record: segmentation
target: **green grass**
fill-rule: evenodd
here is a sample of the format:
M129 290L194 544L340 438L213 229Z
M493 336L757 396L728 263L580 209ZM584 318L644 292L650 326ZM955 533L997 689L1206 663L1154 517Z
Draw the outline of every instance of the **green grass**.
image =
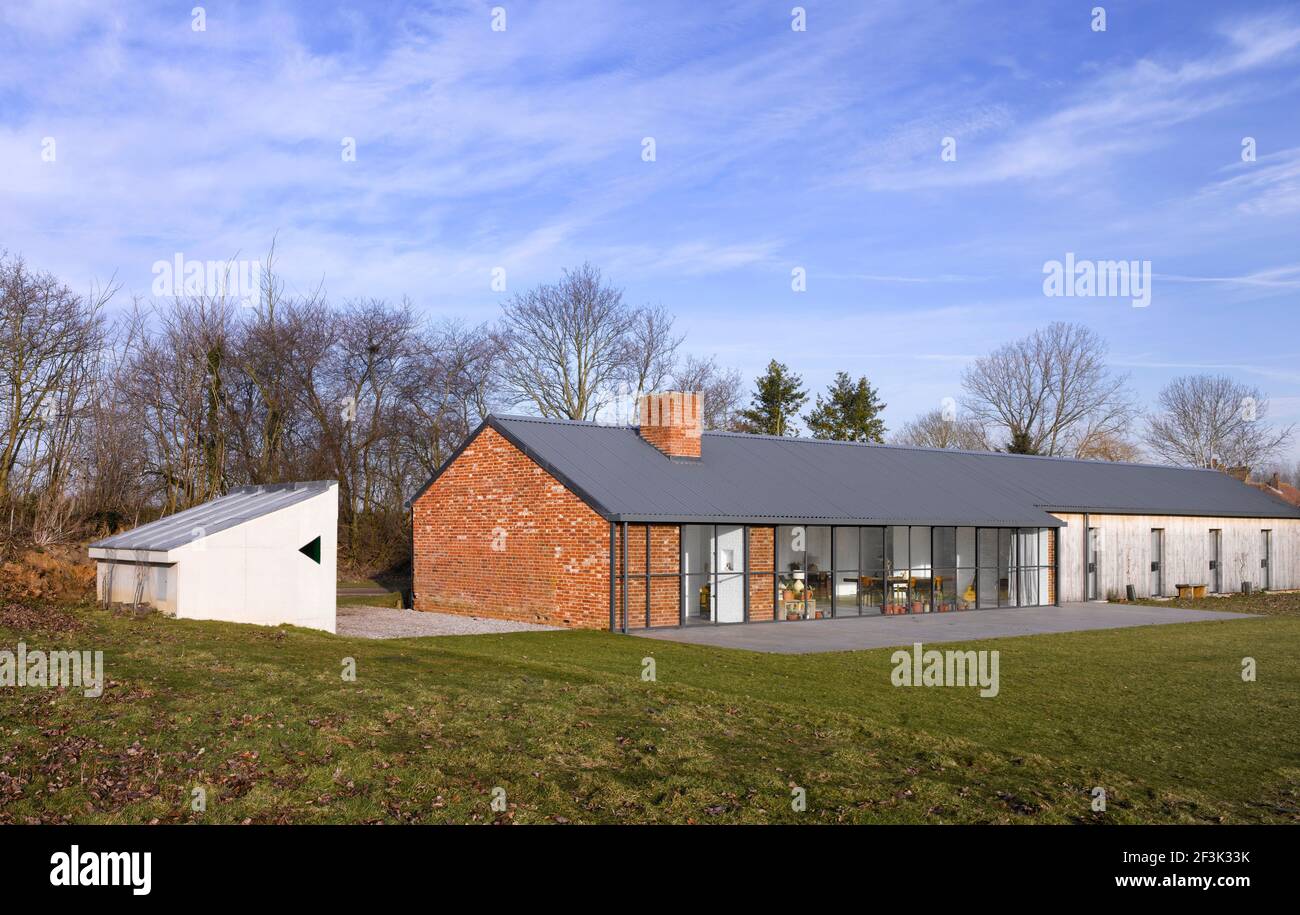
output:
M338 596L336 605L340 607L357 606L369 606L395 608L401 608L401 592L390 592L382 595L358 595Z
M402 607L402 598L401 587L408 585L404 580L388 575L380 575L363 579L344 579L339 581L337 585L338 590L368 591L373 592L368 594L339 594L336 605L340 607L367 606L398 608ZM372 593L380 591L385 593Z
M48 631L0 614L0 645L103 649L109 684L100 700L79 693L0 687L0 822L823 822L1297 822L1300 818L1300 734L1294 713L1300 693L1300 618L1275 617L999 640L963 646L1000 650L1001 693L991 700L962 688L895 688L890 684L891 650L800 656L765 655L646 640L600 632L559 632L391 641L352 640L314 632L147 618L133 620L79 607L70 616L51 611ZM1259 680L1245 684L1239 674L1243 656L1256 658ZM1090 810L1092 787L1107 789L1107 812ZM807 811L791 810L792 787L807 789ZM207 812L189 809L194 787L207 790ZM657 682L642 681L642 658L655 658ZM489 809L495 786L506 790L507 811ZM356 659L356 683L340 678L345 656Z

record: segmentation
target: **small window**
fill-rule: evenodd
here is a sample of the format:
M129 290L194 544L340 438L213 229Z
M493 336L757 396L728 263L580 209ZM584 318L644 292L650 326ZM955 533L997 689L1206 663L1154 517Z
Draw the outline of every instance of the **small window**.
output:
M318 536L311 541L299 548L299 552L312 559L315 563L319 564L321 560L321 538Z

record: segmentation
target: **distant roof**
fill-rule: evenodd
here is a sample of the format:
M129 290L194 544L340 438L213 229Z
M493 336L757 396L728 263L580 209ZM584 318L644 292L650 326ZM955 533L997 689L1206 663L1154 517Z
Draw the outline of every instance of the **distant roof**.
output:
M730 433L704 433L700 459L670 459L641 438L634 427L512 416L492 416L483 424L497 430L606 518L635 522L912 524L1059 527L1048 511L1241 517L1300 518L1300 511L1220 472L1167 466L854 443Z
M209 535L266 515L303 501L328 490L336 481L325 480L276 484L241 486L220 497L141 526L90 544L90 548L162 551L174 549Z
M1273 487L1270 483L1266 482L1247 480L1248 484L1276 498L1281 499L1291 505L1300 506L1300 489L1285 482L1279 482L1277 487Z

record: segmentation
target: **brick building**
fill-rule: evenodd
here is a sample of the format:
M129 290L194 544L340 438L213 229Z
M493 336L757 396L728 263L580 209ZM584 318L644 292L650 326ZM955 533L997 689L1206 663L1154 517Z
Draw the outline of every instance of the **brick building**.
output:
M585 628L632 628L930 613L1103 599L1131 584L1139 595L1169 595L1178 583L1206 584L1211 591L1300 587L1300 510L1221 473L1207 470L701 432L698 395L666 392L641 398L639 427L506 416L489 416L412 500L414 608Z

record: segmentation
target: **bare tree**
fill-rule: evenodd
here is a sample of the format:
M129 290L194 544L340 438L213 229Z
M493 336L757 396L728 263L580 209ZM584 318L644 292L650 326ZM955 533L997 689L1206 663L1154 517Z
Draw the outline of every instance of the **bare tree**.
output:
M1176 378L1162 389L1158 397L1158 411L1149 418L1144 439L1151 450L1169 463L1200 467L1227 466L1258 468L1275 455L1291 438L1295 426L1276 428L1267 423L1268 399L1260 390L1237 382L1226 376L1194 375Z
M1078 456L1098 437L1124 436L1134 410L1125 375L1114 375L1105 364L1106 344L1093 331L1080 325L1056 322L977 360L963 375L964 405L973 418L987 428L1005 429L1019 450L1053 456Z
M572 271L565 271L560 283L541 285L525 293L515 295L504 304L503 347L500 371L503 389L515 402L530 403L542 416L572 419L593 419L612 400L616 384L629 378L629 338L639 313L625 305L622 291L605 283L599 270L586 263Z
M1141 460L1142 454L1139 445L1117 431L1111 430L1096 432L1090 430L1080 437L1074 456L1079 459L1118 462L1135 462Z
M906 424L892 440L894 444L944 449L987 451L995 450L990 442L985 428L977 421L969 417L946 418L943 410L935 409L921 415Z
M677 362L677 352L684 338L673 333L675 319L662 306L637 308L632 317L625 337L624 371L626 375L625 383L627 392L638 398L644 393L663 389L666 381L672 377Z
M403 415L400 426L407 457L416 465L414 472L421 477L431 476L451 454L457 446L489 412L495 399L494 374L495 362L500 353L499 339L487 327L468 327L452 321L428 330L417 340L399 401Z
M744 381L739 370L720 368L715 357L705 359L689 354L674 370L671 377L671 385L676 390L697 392L702 395L701 411L703 429L711 431L732 431L736 429L737 418L742 405Z
M12 497L17 474L24 475L23 485L30 484L44 471L54 471L53 486L63 479L60 468L46 465L46 458L66 456L68 420L81 407L86 383L103 344L105 331L102 310L115 289L111 288L89 298L76 294L49 273L30 273L21 258L10 258L0 251L0 505Z

